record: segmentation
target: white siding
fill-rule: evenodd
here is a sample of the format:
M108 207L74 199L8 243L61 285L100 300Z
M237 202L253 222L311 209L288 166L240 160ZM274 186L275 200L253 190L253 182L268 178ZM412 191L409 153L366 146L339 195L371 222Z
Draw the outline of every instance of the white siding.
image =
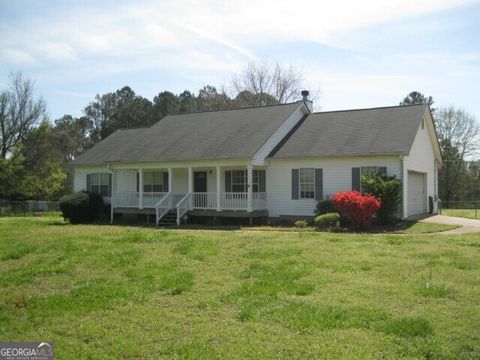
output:
M87 174L94 173L110 173L110 171L106 168L93 167L91 168L80 168L74 169L73 180L73 191L77 192L79 191L83 191L87 190L87 182L86 180Z
M116 179L116 188L117 192L122 192L126 191L131 192L136 192L137 190L137 170L117 170Z
M352 189L352 167L375 166L387 167L387 171L388 175L395 175L401 179L401 159L397 156L391 156L389 157L361 157L339 158L320 158L289 160L269 160L266 174L269 215L273 217L283 215L312 216L316 205L317 201L313 199L292 199L291 169L300 168L323 168L323 193L324 197L329 196L337 192L344 191L348 191Z
M178 194L179 195L183 194L187 194L188 190L188 169L186 168L180 168L176 169L172 169L172 188L171 192L174 194Z
M302 101L297 110L277 129L265 143L256 153L253 157L252 161L253 165L259 165L261 166L265 164L265 160L272 151L285 137L297 124L308 112L308 110Z
M435 198L436 193L435 184L435 155L431 137L429 131L433 130L429 117L426 113L424 121L424 128L420 125L409 155L404 157L404 175L407 176L408 171L414 171L426 174L426 195L428 200L429 195ZM404 188L404 216L410 213L408 210L408 184ZM437 212L437 203L435 200L434 205L434 212Z

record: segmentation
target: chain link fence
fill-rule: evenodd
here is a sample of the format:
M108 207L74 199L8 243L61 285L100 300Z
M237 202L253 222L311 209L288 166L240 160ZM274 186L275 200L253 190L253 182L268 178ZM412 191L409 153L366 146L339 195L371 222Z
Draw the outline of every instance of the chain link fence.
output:
M59 205L59 201L44 201L38 200L16 201L4 200L0 199L0 216L19 216L34 215L37 213L51 212L55 212L60 211Z

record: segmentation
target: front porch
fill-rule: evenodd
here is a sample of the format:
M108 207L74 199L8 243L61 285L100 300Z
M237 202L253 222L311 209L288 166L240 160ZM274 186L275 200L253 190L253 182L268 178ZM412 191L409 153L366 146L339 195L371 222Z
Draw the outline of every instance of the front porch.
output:
M172 217L174 213L177 226L189 216L236 217L246 217L267 216L267 197L265 175L265 170L260 168L256 169L252 166L240 167L189 167L145 169L113 169L112 174L112 221L115 213L145 214L155 214L157 225L165 216Z

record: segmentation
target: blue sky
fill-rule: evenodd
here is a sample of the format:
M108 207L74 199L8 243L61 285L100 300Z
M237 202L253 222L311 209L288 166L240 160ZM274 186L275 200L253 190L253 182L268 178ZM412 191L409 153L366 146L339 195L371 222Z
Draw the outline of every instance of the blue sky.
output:
M302 71L308 88L320 90L320 96L315 99L315 110L326 110L395 105L411 90L418 90L434 97L437 106L455 105L463 108L480 120L480 1L460 0L395 0L353 1L349 0L284 2L271 0L218 1L214 0L194 1L45 1L1 0L0 5L0 87L5 88L11 71L21 71L36 82L37 93L45 98L52 121L64 114L81 115L81 111L95 96L129 85L139 94L151 99L162 90L177 92L187 89L195 91L207 84L227 85L233 74L241 70L248 62L267 60L293 65Z

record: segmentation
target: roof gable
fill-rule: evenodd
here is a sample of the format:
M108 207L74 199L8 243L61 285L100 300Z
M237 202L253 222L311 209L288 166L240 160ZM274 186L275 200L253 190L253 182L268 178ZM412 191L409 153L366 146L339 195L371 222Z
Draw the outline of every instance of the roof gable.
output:
M428 105L420 105L402 106L316 113L309 115L276 152L270 155L274 158L316 157L331 156L350 156L367 155L408 154L410 149Z

